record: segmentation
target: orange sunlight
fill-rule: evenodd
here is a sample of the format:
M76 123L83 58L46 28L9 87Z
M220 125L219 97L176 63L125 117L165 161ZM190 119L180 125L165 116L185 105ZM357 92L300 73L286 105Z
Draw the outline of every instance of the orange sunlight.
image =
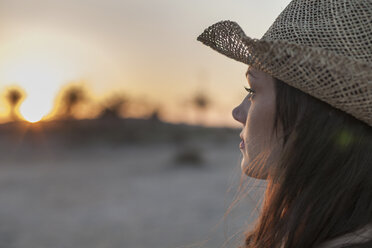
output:
M44 119L50 118L54 110L55 99L62 86L72 81L87 79L87 80L92 81L100 76L100 69L117 68L110 64L110 56L102 48L95 44L72 34L58 33L53 30L32 28L28 29L18 29L12 33L0 48L0 83L3 85L17 85L25 91L27 96L20 106L18 113L21 117L30 122L35 122ZM104 74L109 75L114 74L114 76L107 76L104 78L113 82L113 77L119 78L117 74L111 73L106 70ZM6 116L8 110L1 110L0 116Z
M31 123L35 123L41 120L46 114L46 112L44 112L44 109L35 109L32 105L32 104L29 99L26 99L22 104L20 108L20 113L23 118L27 121Z
M52 63L46 59L45 60L32 58L24 58L11 66L13 68L7 72L13 72L12 79L18 84L22 86L26 92L27 96L26 98L20 107L20 113L27 121L34 122L42 119L53 107L53 97L55 93L52 85L57 84L55 83L61 81L61 73L58 73L58 68L54 67Z

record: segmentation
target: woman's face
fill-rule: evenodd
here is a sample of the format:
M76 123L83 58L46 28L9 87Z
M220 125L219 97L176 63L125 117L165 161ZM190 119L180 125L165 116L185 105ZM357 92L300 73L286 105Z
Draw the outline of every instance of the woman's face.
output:
M241 140L240 147L243 157L241 163L241 167L245 174L251 177L262 179L266 179L270 171L279 156L281 149L281 144L274 134L271 139L275 112L275 97L274 78L267 74L251 67L249 67L246 74L247 78L247 87L249 92L240 105L234 108L232 112L233 118L242 124L243 128L240 134ZM265 152L264 155L260 152Z

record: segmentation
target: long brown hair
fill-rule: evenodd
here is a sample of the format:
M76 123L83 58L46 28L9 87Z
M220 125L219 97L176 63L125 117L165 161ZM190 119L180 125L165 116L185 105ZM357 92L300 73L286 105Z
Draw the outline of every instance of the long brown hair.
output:
M275 83L276 97L276 114L273 129L279 133L284 134L284 142L283 151L271 179L269 177L263 208L254 229L246 234L244 248L309 248L314 247L326 241L361 228L368 224L372 224L372 128L366 124L343 112L277 79ZM372 236L370 242L362 244L345 246L342 247L372 247ZM279 125L282 130L278 131Z

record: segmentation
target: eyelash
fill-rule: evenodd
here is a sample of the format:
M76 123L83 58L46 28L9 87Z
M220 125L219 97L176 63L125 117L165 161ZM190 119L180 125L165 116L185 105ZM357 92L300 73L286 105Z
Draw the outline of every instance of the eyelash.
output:
M245 90L250 94L251 94L251 96L256 92L252 89L244 86Z

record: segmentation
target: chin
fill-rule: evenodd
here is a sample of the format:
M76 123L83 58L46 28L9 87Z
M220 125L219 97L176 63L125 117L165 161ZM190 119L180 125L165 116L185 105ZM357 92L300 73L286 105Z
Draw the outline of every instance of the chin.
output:
M257 179L266 180L268 177L268 173L262 171L262 167L258 166L254 167L250 164L245 162L243 158L241 165L242 173L246 174L249 177Z

